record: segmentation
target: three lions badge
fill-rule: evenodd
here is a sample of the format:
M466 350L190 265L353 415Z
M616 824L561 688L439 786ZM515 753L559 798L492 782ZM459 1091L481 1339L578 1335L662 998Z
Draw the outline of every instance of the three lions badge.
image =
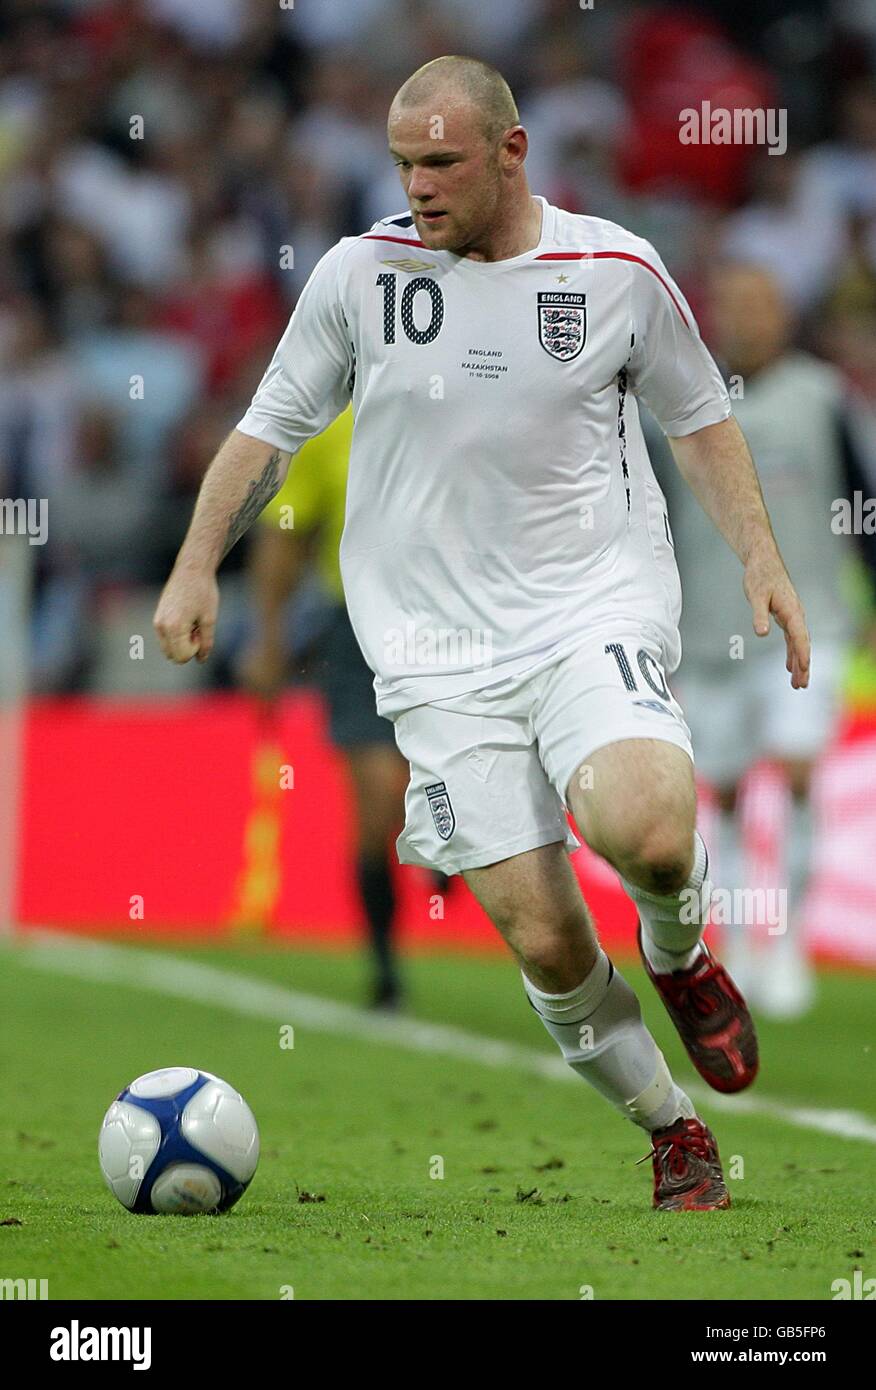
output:
M582 350L586 340L586 295L568 292L539 292L538 297L538 327L540 344L550 355L561 361L569 361L576 357Z
M444 783L441 782L424 787L427 796L433 820L439 837L445 841L449 840L455 828L455 815Z

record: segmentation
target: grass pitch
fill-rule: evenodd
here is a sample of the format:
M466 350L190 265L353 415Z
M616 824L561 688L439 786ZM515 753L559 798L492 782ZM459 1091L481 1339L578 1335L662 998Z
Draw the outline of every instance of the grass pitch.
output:
M832 1280L876 1274L875 1144L826 1134L770 1115L699 1106L718 1138L734 1205L728 1213L653 1214L650 1162L636 1166L648 1143L582 1083L560 1083L517 1067L431 1053L345 1031L316 1031L290 1017L245 1015L228 1007L35 968L25 949L0 951L0 1278L47 1278L52 1299L306 1299L582 1299L830 1299ZM251 1187L238 1206L221 1217L137 1217L126 1212L105 1188L97 1165L96 1136L105 1108L122 1087L143 1071L174 1064L199 1066L223 1076L244 1093L260 1124L263 1157ZM800 1109L855 1110L876 1122L874 979L838 973L823 975L818 1010L801 1024L761 1026L762 1073L751 1095ZM409 1014L555 1057L553 1045L527 1007L512 963L498 959L422 955L408 962ZM286 988L359 1004L363 967L353 955L255 945L245 948L156 947L172 980L172 960L197 961ZM675 1075L684 1083L694 1078L678 1038L639 968L621 961ZM296 1026L294 1049L279 1046L283 1022Z

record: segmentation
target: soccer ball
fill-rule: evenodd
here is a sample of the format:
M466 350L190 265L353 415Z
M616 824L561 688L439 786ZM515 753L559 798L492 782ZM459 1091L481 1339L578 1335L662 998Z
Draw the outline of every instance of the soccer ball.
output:
M153 1071L136 1079L120 1093L105 1115L99 1137L99 1161L106 1183L121 1203L132 1212L189 1214L226 1211L240 1199L253 1177L259 1157L259 1136L255 1118L242 1096L223 1080L207 1072L182 1066Z

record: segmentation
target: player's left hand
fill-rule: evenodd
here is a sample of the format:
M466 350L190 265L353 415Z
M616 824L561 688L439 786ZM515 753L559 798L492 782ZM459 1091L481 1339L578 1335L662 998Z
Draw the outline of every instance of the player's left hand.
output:
M757 553L750 557L744 571L743 588L752 609L754 631L760 637L766 636L770 629L770 613L784 632L786 645L786 668L791 674L791 684L794 689L805 688L809 684L811 645L803 606L777 551L770 554Z

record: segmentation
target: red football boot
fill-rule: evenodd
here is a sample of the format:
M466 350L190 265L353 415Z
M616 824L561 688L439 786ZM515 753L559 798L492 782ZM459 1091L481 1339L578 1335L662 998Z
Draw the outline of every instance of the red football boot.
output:
M725 1185L716 1141L709 1128L696 1118L680 1119L671 1126L653 1132L651 1136L653 1147L650 1155L653 1159L654 1183L653 1207L658 1210L675 1211L699 1211L725 1209L730 1206L730 1196Z
M657 974L649 964L642 947L642 928L639 922L638 935L639 951L648 974L657 989L697 1071L714 1090L726 1093L741 1091L753 1082L758 1071L758 1044L753 1020L745 1002L726 970L712 955L704 943L700 943L702 956L691 969L664 974Z

